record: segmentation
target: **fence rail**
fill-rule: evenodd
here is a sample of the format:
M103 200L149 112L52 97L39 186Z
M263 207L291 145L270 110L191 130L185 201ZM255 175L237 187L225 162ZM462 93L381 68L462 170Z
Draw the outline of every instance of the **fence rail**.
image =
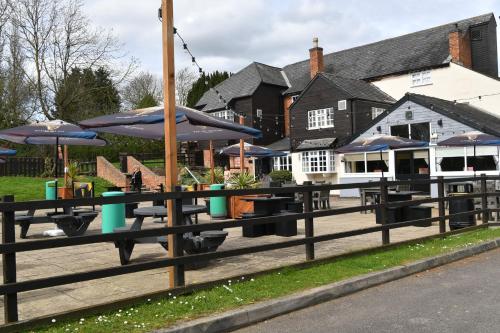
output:
M47 172L45 164L45 158L41 157L10 157L5 159L5 163L0 164L0 177L5 176L15 176L38 177L42 176ZM80 174L92 176L95 175L97 170L96 161L83 162L79 162ZM64 170L64 160L59 160L58 164L59 176L63 176ZM53 173L51 170L51 177Z
M310 185L293 187L185 192L178 191L150 194L143 194L118 197L22 202L14 202L13 196L6 196L0 204L0 211L2 215L2 242L0 246L4 277L3 283L0 287L0 295L4 295L5 322L10 323L18 321L17 297L18 293L68 284L166 267L171 267L176 273L177 286L182 287L184 283L184 265L212 259L219 259L304 245L305 261L315 260L315 243L380 232L382 244L390 244L390 230L428 222L439 222L439 233L446 232L445 221L453 217L482 214L481 222L487 226L489 213L499 209L489 209L486 200L492 196L499 196L498 192L487 192L486 181L500 180L500 176L482 176L464 178L419 180L418 183L438 184L438 197L396 202L389 202L387 198L390 187L408 183L408 181L388 181L384 178L377 182L327 185ZM305 236L301 238L199 254L183 255L181 251L174 257L101 269L17 282L17 271L16 254L22 252L115 241L138 238L170 235L169 242L176 236L178 240L184 233L235 228L281 222L284 216L273 216L190 225L182 225L182 217L179 211L183 199L222 196L292 193L302 193L305 210L301 213L288 213L285 217L292 219L305 219ZM54 239L42 239L18 243L15 239L15 212L30 209L45 209L118 203L154 201L167 200L174 206L173 226L135 231L129 231L107 234L96 234ZM313 191L365 188L380 187L380 202L372 205L318 210L313 210ZM314 236L315 218L333 216L364 211L378 209L381 217L381 224L371 227ZM392 208L411 206L426 203L438 203L438 216L402 222L388 223L388 210ZM480 192L468 194L459 197L445 196L444 187L446 183L458 181L475 181L480 183ZM445 215L445 203L464 199L481 199L481 209ZM322 223L331 223L334 221L322 221Z

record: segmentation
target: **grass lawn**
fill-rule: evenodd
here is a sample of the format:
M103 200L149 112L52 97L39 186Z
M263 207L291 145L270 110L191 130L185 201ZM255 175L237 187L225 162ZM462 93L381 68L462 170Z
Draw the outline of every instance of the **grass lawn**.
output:
M0 197L6 195L15 195L15 201L41 200L45 199L45 182L54 179L52 178L44 178L22 177L0 177ZM111 186L112 184L103 179L96 177L81 176L78 180L81 181L94 181L96 187L95 192L96 196L100 196L102 192L106 191L106 186ZM63 179L59 179L60 184L63 184Z
M462 234L450 236L444 239L436 239L413 245L404 245L388 250L380 250L367 255L354 255L331 262L304 269L290 268L251 279L243 277L236 281L228 281L224 285L182 296L173 296L158 300L150 300L141 304L114 312L104 313L100 315L83 318L77 321L55 322L49 326L36 328L33 332L125 332L148 332L154 329L166 327L178 321L187 320L224 311L244 305L282 296L307 289L346 279L351 277L385 269L417 260L441 254L500 237L500 229L482 229Z

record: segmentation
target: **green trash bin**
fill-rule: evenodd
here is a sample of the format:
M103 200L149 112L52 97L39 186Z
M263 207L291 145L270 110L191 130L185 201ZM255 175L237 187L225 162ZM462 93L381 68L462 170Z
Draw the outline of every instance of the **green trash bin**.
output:
M227 216L227 210L226 197L210 197L210 214L212 218L226 218ZM214 184L210 185L210 190L223 190L225 186L224 184Z
M57 191L56 185L56 181L47 181L45 184L45 199L48 200L55 200L57 199L56 195Z
M116 204L108 204L102 205L102 233L112 233L115 228L124 227L125 225L125 203L118 203ZM102 197L123 196L126 194L120 191L113 191L111 192L106 192L102 193Z

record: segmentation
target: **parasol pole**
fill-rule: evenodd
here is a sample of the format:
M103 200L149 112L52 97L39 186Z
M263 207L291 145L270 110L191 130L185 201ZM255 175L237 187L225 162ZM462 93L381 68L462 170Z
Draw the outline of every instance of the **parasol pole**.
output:
M213 184L215 183L215 179L214 160L214 156L213 141L211 140L209 141L210 159L210 178L211 184Z
M242 139L240 139L240 173L243 174L244 170L244 140ZM244 125L244 119L243 115L240 115L239 118L239 123L240 125Z
M162 5L161 9L162 17L162 40L163 62L163 81L164 103L164 116L165 172L165 180L166 190L170 192L174 191L177 183L177 151L176 140L175 93L174 45L173 5L173 0L162 0ZM169 267L169 287L172 288L179 286L184 285L183 276L183 267L174 265ZM173 258L183 251L178 248L176 235L168 235L168 257ZM173 201L167 199L167 211L168 215L167 222L168 227L176 226L174 207Z
M68 171L69 161L68 150L68 146L66 145L64 145L64 152L63 150L64 158L64 183L66 186L68 179Z

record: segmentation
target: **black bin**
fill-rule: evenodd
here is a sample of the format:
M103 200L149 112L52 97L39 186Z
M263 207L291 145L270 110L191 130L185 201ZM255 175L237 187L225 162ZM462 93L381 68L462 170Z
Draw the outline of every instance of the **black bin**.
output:
M473 211L469 214L466 214L458 216L451 216L449 219L449 224L450 230L454 230L462 228L470 227L476 225L476 217L474 212L474 200L471 198L466 198L462 199L454 199L449 201L449 214L451 215L469 211Z

